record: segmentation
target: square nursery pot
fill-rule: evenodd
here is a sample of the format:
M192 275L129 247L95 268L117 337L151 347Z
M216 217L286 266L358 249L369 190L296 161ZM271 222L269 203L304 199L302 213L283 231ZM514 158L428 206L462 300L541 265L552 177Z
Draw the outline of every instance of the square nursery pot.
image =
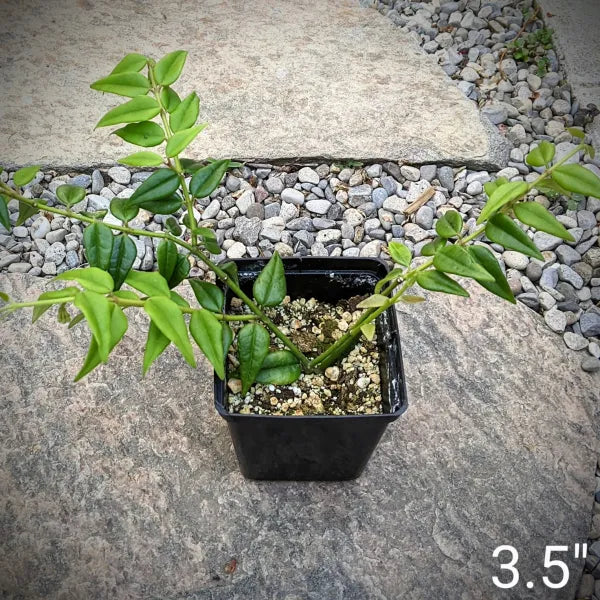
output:
M380 354L380 370L383 413L379 414L337 416L329 415L289 416L228 413L226 399L227 392L226 383L215 375L215 406L220 415L227 421L241 472L247 478L269 480L344 480L356 478L360 475L388 424L398 418L407 409L407 398L396 313L393 306L377 319L377 338ZM369 258L329 258L304 257L283 259L287 282L287 291L291 298L304 297L334 303L343 298L372 293L376 282L388 273L388 266L381 260ZM262 259L236 259L241 288L251 296L253 283L268 260ZM226 306L232 295L226 291Z

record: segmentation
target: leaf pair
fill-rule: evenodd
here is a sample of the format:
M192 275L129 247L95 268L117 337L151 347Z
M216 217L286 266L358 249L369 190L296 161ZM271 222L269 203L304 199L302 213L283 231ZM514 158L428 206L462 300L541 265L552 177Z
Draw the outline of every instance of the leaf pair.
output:
M190 268L190 264L187 258L178 252L176 244L169 240L162 240L158 247L157 251L158 269L160 273L168 283L168 287L172 289L178 285L188 276Z

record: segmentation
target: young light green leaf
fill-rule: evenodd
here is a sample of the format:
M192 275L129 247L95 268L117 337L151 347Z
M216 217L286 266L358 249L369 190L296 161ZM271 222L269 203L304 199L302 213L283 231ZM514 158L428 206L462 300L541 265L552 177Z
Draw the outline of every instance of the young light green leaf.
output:
M383 278L379 280L375 286L374 293L380 293L384 286L386 284L392 281L394 281L401 277L404 272L403 269L396 268L391 271Z
M510 250L514 250L543 261L544 259L540 252L527 235L508 215L498 214L493 216L486 226L485 233L489 240L497 243Z
M519 221L536 229L550 234L570 242L576 241L566 229L556 218L552 213L539 203L535 202L523 202L515 204L513 208L515 215Z
M435 228L438 235L444 239L448 239L458 235L462 232L463 225L462 218L458 212L454 210L449 210L437 221Z
M286 295L286 282L283 262L277 251L273 255L256 279L253 286L253 294L258 303L264 306L275 306L281 303Z
M212 365L218 377L224 380L225 376L225 355L223 351L223 345L222 326L220 321L216 319L212 313L204 309L200 309L192 314L189 325L189 331L201 350Z
M170 292L167 282L159 272L140 271L131 270L125 280L126 283L149 297L169 297Z
M175 133L168 141L166 147L166 157L172 157L176 156L189 145L206 126L206 124L201 124Z
M172 170L167 168L163 168L157 170L140 185L129 199L129 204L139 206L146 202L160 200L174 194L180 185L178 174Z
M178 348L186 360L193 368L197 365L193 354L193 350L188 336L187 329L182 312L175 302L168 297L162 296L154 296L145 301L144 305L144 309L151 319L165 336Z
M159 166L163 163L163 159L159 154L149 151L141 151L129 155L118 160L119 163L136 167L154 167Z
M592 196L596 198L600 198L600 178L591 171L578 164L566 164L556 168L551 177L563 188L571 192L581 194L585 196Z
M411 304L416 304L425 301L425 297L414 295L404 294L400 297L399 301L404 303Z
M527 193L528 187L526 183L521 181L516 181L507 183L497 188L492 194L484 206L478 219L476 224L481 224L506 204L523 196Z
M442 272L435 270L427 270L417 274L417 283L423 288L428 290L456 295L465 297L469 297L469 293L455 281Z
M157 200L150 200L140 203L139 207L156 214L172 214L181 208L183 200L178 194L173 194L171 196Z
M300 377L301 369L297 360L291 352L287 350L278 350L267 355L263 362L262 366L256 377L256 381L263 384L284 385L288 385L294 382Z
M226 159L213 162L195 172L190 183L190 191L193 196L197 198L207 197L216 189L228 168L230 161Z
M127 102L112 109L97 123L96 128L126 123L145 121L154 118L160 111L160 106L156 100L147 96L139 96Z
M185 51L175 51L166 55L161 59L158 62L155 67L155 75L157 83L163 86L169 86L177 80L181 73L185 63L188 53Z
M15 172L13 177L13 181L16 186L24 186L31 182L40 170L40 166L35 166L25 167L20 169Z
M17 220L15 224L17 226L22 225L26 220L32 216L37 213L37 209L22 201L19 201L19 212Z
M512 303L516 303L514 296L498 262L490 250L480 245L469 246L469 251L475 260L489 273L495 278L493 282L477 280L479 284L492 293Z
M526 157L526 161L530 166L541 167L549 165L553 159L556 151L555 145L543 139L540 144L528 153Z
M129 53L122 59L112 71L110 75L129 72L140 72L146 65L148 60L147 57L137 53Z
M81 291L75 287L68 287L63 289L50 291L42 293L38 298L38 300L72 300ZM53 305L39 305L33 307L32 323L34 323Z
M88 268L69 270L58 275L55 279L59 280L74 281L78 283L86 290L100 294L105 294L114 290L114 283L112 277L108 272L96 267L88 267Z
M593 160L595 157L596 153L595 148L591 145L590 144L586 144L585 146L584 144L584 152Z
M585 133L582 129L574 127L570 127L566 130L574 137L583 140L585 137Z
M441 237L437 237L433 242L430 242L424 245L421 250L421 256L433 256L438 250L446 245L447 240Z
M134 292L129 290L115 290L112 295L119 299L128 300L133 300L138 301L142 299L139 295Z
M132 267L137 255L137 249L135 244L127 234L123 233L113 237L113 245L108 270L114 281L114 289L119 290L127 277Z
M139 73L133 72L124 72L110 75L91 84L91 89L103 92L112 93L121 96L133 98L147 94L151 86L150 82L146 77Z
M210 311L219 313L223 311L224 305L224 295L222 290L214 284L198 279L190 279L190 284L198 302L202 307Z
M439 250L434 257L433 264L437 270L461 276L469 277L485 281L493 281L494 279L482 266L475 262L465 247L454 245L450 245Z
M129 198L120 198L116 197L111 200L110 207L110 211L113 216L125 223L130 221L136 217L139 211L139 206L129 203Z
M160 100L162 104L168 113L172 113L179 105L181 102L179 95L170 87L166 86L161 89L160 94Z
M210 253L215 254L219 254L221 250L218 243L215 232L211 229L204 227L198 227L200 228L195 228L195 232L201 239L205 247Z
M365 337L368 341L372 341L374 339L376 328L374 323L372 322L368 322L370 323L366 323L360 327L361 331Z
M159 145L164 141L165 137L164 131L158 124L151 121L144 121L137 123L131 123L113 132L116 135L125 141L141 147L153 147Z
M146 374L151 365L156 359L166 348L170 342L169 338L165 336L157 326L151 321L149 326L143 361L143 375L147 375Z
M489 198L493 193L496 189L505 184L508 183L508 179L504 177L500 177L495 180L484 183L484 188L485 192Z
M257 375L261 368L265 359L269 352L269 346L270 340L269 335L266 329L257 323L250 323L241 328L238 334L238 352L240 363L240 373L242 381L242 395L245 395L255 380Z
M110 351L111 333L110 327L111 319L112 303L102 294L87 290L76 295L73 300L74 304L84 315L92 334L96 340L98 347L98 354L101 361L106 363Z
M369 296L357 304L357 308L361 309L376 308L385 305L389 298L380 294L374 294Z
M389 243L388 248L390 256L394 262L403 266L407 267L411 264L412 255L410 249L401 243L393 241Z
M65 184L57 187L55 192L58 200L64 205L70 208L72 206L82 201L86 195L85 189L81 187Z
M11 227L10 216L7 205L8 203L6 197L0 195L0 223L6 230L10 231Z
M190 128L195 124L199 114L199 99L196 93L192 92L182 101L177 106L172 112L170 116L170 123L171 129L175 132L181 131Z
M84 230L83 239L87 258L90 266L98 268L108 272L110 264L113 246L113 239L114 237L110 228L102 223L93 223Z

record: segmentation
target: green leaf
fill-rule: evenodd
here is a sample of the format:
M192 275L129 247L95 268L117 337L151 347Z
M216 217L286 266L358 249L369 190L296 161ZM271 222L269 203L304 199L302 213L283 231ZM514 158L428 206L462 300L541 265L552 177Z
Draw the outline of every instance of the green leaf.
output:
M596 198L600 198L600 178L584 167L578 164L567 164L556 168L551 177L563 188L571 192L581 194L585 196L592 196Z
M586 144L584 147L584 152L593 160L595 157L596 153L595 149L592 145Z
M391 257L393 261L406 267L410 265L412 259L412 255L410 249L401 243L393 241L389 243L388 248Z
M38 212L36 208L31 206L25 202L19 200L19 212L17 220L15 224L17 226L22 225L29 218Z
M257 375L261 368L265 359L269 352L269 346L270 340L269 335L266 329L257 323L250 323L241 328L238 334L238 352L240 363L240 373L242 381L242 395L245 395L255 380Z
M180 236L182 233L182 229L179 225L174 217L168 217L165 221L165 229L170 233L175 236Z
M179 306L185 308L190 308L189 302L186 300L176 292L172 290L171 289L169 298Z
M495 190L499 187L507 183L508 183L508 179L504 177L500 177L495 180L484 183L484 190L489 198Z
M174 194L169 197L156 200L145 201L139 205L142 208L155 214L172 214L180 209L183 201L179 195Z
M111 304L110 308L111 312L110 319L110 335L109 354L123 337L128 327L128 321L122 309L118 305ZM102 361L100 356L98 343L95 337L92 337L85 363L73 381L78 381L99 365ZM75 317L69 326L70 329L74 323L79 316Z
M218 254L222 251L218 243L215 232L212 229L204 227L200 227L195 229L195 233L200 237L205 247L210 253L214 254Z
M137 53L129 53L121 60L110 74L115 74L129 72L140 72L146 65L148 60L147 57Z
M151 85L150 81L146 77L139 73L133 72L124 72L120 73L114 73L91 84L91 89L103 92L112 93L121 96L133 98L139 96L144 96L150 89Z
M225 379L225 357L223 345L222 323L210 312L204 309L200 309L193 313L190 320L189 329L192 336L201 350L212 365L219 378Z
M374 291L375 293L379 293L383 288L386 283L396 280L404 273L403 269L396 268L391 271L383 278L379 280L375 286Z
M148 332L143 361L143 375L147 375L146 374L151 365L156 359L166 348L170 342L169 338L165 336L157 326L151 321Z
M114 290L114 283L110 274L99 268L91 266L86 268L70 270L63 272L54 279L58 280L75 281L81 285L86 290L100 294L105 294Z
M195 124L199 114L199 99L196 93L192 92L180 103L172 113L170 117L170 123L171 129L175 132L181 131L190 128Z
M71 329L85 319L83 313L79 312L70 322L67 329Z
M83 236L84 245L88 261L91 267L96 267L105 271L108 271L111 260L113 245L113 235L111 229L106 225L99 223L90 224L84 231Z
M164 141L165 137L164 131L158 124L151 121L144 121L137 123L131 123L113 132L116 135L125 141L143 147L153 147L159 145Z
M482 210L481 214L477 220L477 224L481 224L506 204L521 197L526 194L528 190L528 186L525 182L519 181L507 183L497 188L492 194Z
M488 239L499 244L508 249L514 250L543 261L543 257L535 245L529 238L511 218L506 215L498 214L490 219L485 229L485 233Z
M10 301L10 297L6 293L2 292L0 292L0 300L5 301L3 302L8 302Z
M160 106L156 100L147 96L139 96L127 102L112 109L97 123L96 128L124 123L128 123L144 121L151 119L160 113Z
M433 264L436 269L444 272L477 279L485 281L494 281L493 276L488 273L483 267L474 261L467 249L461 246L451 245L443 248L438 251L434 257Z
M409 304L416 304L425 301L425 297L414 295L404 294L399 298L399 302L401 302Z
M186 256L179 254L176 266L171 277L168 282L169 287L173 288L180 284L189 274L190 268L190 263Z
M232 343L234 335L232 329L226 321L221 322L222 328L222 341L223 353L224 357L226 357Z
M526 157L526 163L535 167L541 167L549 165L553 159L555 154L555 145L543 139L540 144L528 153Z
M556 218L553 214L540 204L536 202L523 202L515 204L513 208L515 215L519 221L536 229L550 234L570 242L576 241L566 229Z
M469 297L469 293L460 285L455 281L442 272L435 270L427 270L417 274L417 283L423 288L428 290L456 295L465 297Z
M180 162L183 169L185 173L193 175L197 171L205 166L205 164L196 160L185 158L180 158Z
M253 294L258 303L263 306L276 306L282 302L286 294L286 282L283 263L277 251L276 251L258 276L253 285Z
M10 217L7 205L7 199L3 196L0 195L0 223L6 230L10 231L11 227Z
M58 200L64 205L70 208L72 206L82 201L86 195L85 189L81 187L65 184L56 188L56 195Z
M176 81L180 75L184 66L188 53L185 51L175 51L166 55L161 59L157 63L154 70L157 83L164 86L170 85Z
M74 299L74 304L83 314L93 335L96 340L98 347L98 354L101 361L106 363L110 351L111 335L110 327L111 319L111 306L115 306L103 295L89 290L77 294Z
M67 300L72 300L81 291L75 287L68 287L59 290L55 290L42 293L38 298L38 300L58 300L62 299ZM34 323L53 305L39 305L33 307L32 323ZM5 300L8 301L8 296Z
M364 309L371 308L375 308L383 306L390 299L380 294L373 294L363 300L357 304L357 308Z
M175 171L167 168L163 168L158 170L148 177L135 191L132 196L128 199L130 204L139 206L146 202L160 200L174 194L178 188L180 183L178 175Z
M22 186L26 185L32 181L40 170L40 166L35 166L25 167L20 169L15 172L13 177L13 181L16 186Z
M138 296L135 292L128 290L116 290L118 291L114 291L112 295L120 299L129 300L133 300L137 301L141 300L140 296Z
M374 322L370 322L365 324L360 327L361 331L365 337L368 341L372 341L374 339L376 328Z
M158 272L168 281L172 275L177 263L178 256L178 252L176 244L169 240L162 240L159 244L156 252L158 265Z
M438 237L432 242L430 242L424 245L421 250L421 256L433 256L438 250L446 245L446 239Z
M198 302L203 308L213 312L222 312L224 307L224 294L222 290L214 284L198 279L190 279L190 284Z
M477 280L479 284L489 291L502 298L507 300L512 303L516 303L514 296L498 262L495 258L491 251L483 246L477 245L469 246L469 251L474 259L489 273L495 278L493 282Z
M462 216L455 210L449 210L437 221L435 228L437 233L441 238L448 239L461 234L463 226Z
M193 196L197 198L207 197L216 189L228 168L230 161L227 159L213 162L202 168L196 171L191 180L190 185L190 191Z
M181 102L179 95L170 87L166 86L161 89L160 94L160 99L162 104L168 113L172 113L179 105Z
M570 127L566 129L572 136L582 140L585 138L585 133L582 129L574 127Z
M297 360L291 352L287 350L278 350L267 355L263 362L262 366L256 377L256 381L263 384L286 385L293 383L300 377L301 369Z
M183 315L177 304L168 297L162 296L154 296L145 301L144 305L144 309L150 317L152 321L169 340L175 344L186 360L194 368L196 364Z
M168 141L166 147L166 157L175 157L189 145L206 126L206 124L202 124L175 133Z
M159 154L149 151L142 151L140 152L136 152L118 160L119 163L136 167L154 167L159 166L163 163L163 159Z
M135 244L127 234L123 233L113 237L113 244L108 271L113 278L114 282L114 289L118 291L125 281L132 267L137 255L137 249Z
M129 222L136 217L139 211L139 206L133 205L128 202L129 198L120 198L114 197L110 203L110 212L118 219L125 223Z
M232 261L228 261L220 265L221 270L222 270L227 274L229 278L237 284L239 284L238 271L236 264Z
M149 297L169 297L169 288L167 282L161 274L157 272L141 271L131 270L125 280L126 283Z

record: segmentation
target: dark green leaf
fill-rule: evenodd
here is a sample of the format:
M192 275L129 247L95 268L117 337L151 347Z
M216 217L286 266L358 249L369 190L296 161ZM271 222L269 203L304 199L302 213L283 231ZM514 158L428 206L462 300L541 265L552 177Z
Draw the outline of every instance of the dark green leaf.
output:
M186 300L176 292L172 290L171 289L169 298L179 306L185 308L190 308L189 302Z
M81 322L85 319L83 313L79 312L70 322L67 329L71 329Z
M228 168L230 161L227 159L213 162L195 172L190 183L190 191L193 196L199 198L207 197L216 189Z
M556 151L555 145L545 140L544 139L541 143L527 154L526 159L527 164L536 167L541 167L549 165L553 159Z
M528 190L528 186L525 182L519 181L507 183L497 188L492 194L484 206L480 215L477 220L477 224L481 224L506 204L521 197L526 194Z
M461 246L451 245L440 249L436 254L434 258L433 264L437 270L461 276L469 277L485 281L493 281L494 279L482 266L474 261L467 249Z
M150 82L146 77L139 73L133 72L124 72L112 74L91 84L91 88L95 90L132 98L139 96L144 96L149 90L151 86Z
M163 129L156 123L148 121L136 123L131 123L113 132L117 136L130 143L143 147L153 147L158 145L164 141L165 137Z
M171 277L168 282L170 288L173 288L180 284L189 274L190 268L190 263L187 257L179 253L176 266Z
M182 234L182 230L177 221L174 217L168 217L165 221L165 229L170 233L175 236L179 236Z
M174 194L180 185L178 174L170 169L164 168L156 171L140 185L129 199L129 204L139 206L146 202L152 201L161 200Z
M192 336L206 357L210 362L219 378L225 379L225 355L223 351L223 338L221 322L210 312L204 309L200 309L193 313L190 320L189 329Z
M172 113L170 117L170 125L172 130L176 132L190 128L195 124L199 114L199 99L196 93L192 92L180 103Z
M287 350L278 350L267 355L259 372L256 377L256 381L263 384L286 385L293 383L300 377L301 371L300 365L292 353Z
M163 163L163 159L159 154L149 151L142 151L140 152L136 152L118 160L119 163L136 167L155 167L160 165Z
M222 312L224 307L224 295L222 290L214 284L198 279L190 279L190 284L198 302L203 308L213 312Z
M404 245L399 242L389 242L388 249L391 257L393 261L403 266L407 267L411 264L412 255L410 249Z
M490 219L485 229L485 233L488 239L501 245L505 248L517 251L543 261L543 257L532 241L529 238L511 218L506 215L498 214Z
M226 273L229 278L237 284L239 284L238 271L236 264L232 261L228 261L220 265L220 268Z
M175 133L168 141L166 147L166 157L175 157L189 145L206 126L206 124L201 124Z
M186 51L175 51L166 55L161 59L158 62L155 67L155 72L156 82L161 85L166 86L170 85L177 80L181 73L188 54Z
M180 158L180 162L183 169L185 173L193 175L197 171L205 166L204 162L200 162L192 159L184 158Z
M479 284L489 291L502 298L507 300L512 303L516 303L514 296L498 262L490 250L480 245L469 246L469 250L474 259L489 273L495 278L493 282L477 280Z
M167 111L167 112L171 113L178 107L181 102L181 100L177 93L171 88L167 86L162 88L160 92L160 99L162 104Z
M84 289L100 294L105 294L114 290L114 283L111 275L105 271L96 267L87 267L87 268L68 270L58 275L55 279L60 280L75 281L81 285Z
M210 253L215 254L219 254L221 251L220 247L219 247L215 232L211 229L203 227L198 227L200 228L195 228L195 232L201 239L205 247Z
M84 315L92 334L96 340L98 347L98 354L101 361L106 363L110 351L111 335L111 307L114 306L104 295L88 290L80 293L74 297L74 304Z
M226 357L232 343L234 335L232 329L226 321L222 321L222 341L223 353L224 357Z
M137 255L137 250L135 244L128 235L123 233L114 237L112 251L108 271L114 279L114 289L119 290L127 277L132 267Z
M462 232L463 223L460 214L454 210L449 210L437 221L435 228L437 233L441 238L448 239L458 235Z
M282 302L286 294L286 282L283 263L277 251L276 251L258 276L253 285L253 294L258 303L264 306L276 306Z
M148 331L148 335L143 360L143 374L145 375L153 362L166 348L170 342L169 338L165 336L155 324L151 321Z
M172 214L180 209L183 201L179 195L173 194L171 196L157 200L152 200L143 202L138 205L142 208L155 214Z
M441 292L466 297L470 297L467 291L455 281L440 271L432 270L427 270L417 274L417 283L423 288L432 291Z
M81 291L75 287L68 287L63 289L50 291L42 293L38 298L38 300L58 300L62 299L67 300L72 300ZM49 309L53 305L39 305L33 307L32 322L33 323Z
M240 373L242 381L242 395L245 395L255 380L269 351L270 338L266 329L257 323L250 323L241 328L238 334L238 352L240 363Z
M0 223L6 230L10 230L11 226L10 217L7 205L8 203L6 197L0 195Z
M160 273L156 272L142 271L131 270L126 278L125 282L132 287L149 297L169 297L169 288L167 282Z
M169 240L162 240L159 244L156 252L158 265L158 271L168 282L172 275L177 263L178 256L178 252L176 244Z
M22 186L26 185L32 181L40 170L40 166L32 166L26 167L20 169L15 172L13 177L13 181L16 186Z
M59 186L56 190L56 195L58 200L64 205L70 208L72 206L82 201L86 195L85 189L81 187L66 184Z
M565 240L573 242L576 240L566 229L556 218L553 214L540 204L536 202L524 202L515 204L513 208L515 215L519 221L536 229L550 234Z
M138 53L130 53L125 56L117 65L110 74L114 74L128 72L139 72L146 66L148 58Z
M156 100L147 96L139 96L127 102L112 109L97 123L96 128L126 123L145 121L154 118L160 111L160 106Z
M110 207L110 212L118 219L125 223L129 222L136 217L139 211L139 206L133 205L128 202L129 198L118 198L116 197L111 200Z
M571 192L581 194L585 196L592 196L596 198L600 198L600 179L593 172L578 164L567 164L556 168L551 177L563 188Z
M19 212L17 220L15 224L17 226L22 225L29 218L38 212L36 208L31 206L25 202L19 200Z
M99 223L90 224L84 231L83 236L84 245L88 262L92 267L96 267L105 271L108 271L111 259L113 244L113 235L111 229L106 225Z

